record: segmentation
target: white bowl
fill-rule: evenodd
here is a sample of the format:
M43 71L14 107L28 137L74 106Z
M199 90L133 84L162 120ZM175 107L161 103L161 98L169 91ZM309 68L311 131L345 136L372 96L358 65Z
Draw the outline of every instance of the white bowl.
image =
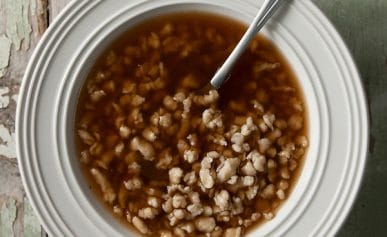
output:
M74 124L75 110L79 91L94 61L107 45L130 26L157 15L185 11L203 11L228 16L248 24L253 18L262 1L250 0L133 0L129 1L107 0L103 1L81 0L70 4L45 34L31 60L25 76L20 95L16 126L18 157L23 180L28 195L37 214L49 235L56 236L132 236L131 232L114 218L101 204L89 189L81 171L74 144ZM275 218L250 233L251 236L330 236L335 234L348 213L358 190L364 167L368 142L368 121L366 104L358 73L345 45L332 26L316 7L309 0L299 0L288 2L261 33L272 40L285 56L296 73L305 95L309 117L309 130L310 146L302 172L296 187Z

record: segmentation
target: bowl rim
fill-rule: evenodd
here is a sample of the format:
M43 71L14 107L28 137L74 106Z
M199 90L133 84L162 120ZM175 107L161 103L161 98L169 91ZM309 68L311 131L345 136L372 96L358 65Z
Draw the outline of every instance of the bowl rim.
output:
M58 108L55 121L58 121L54 127L58 128L54 137L59 138L56 144L65 144L64 147L68 148L74 145L73 139L75 135L71 129L74 128L73 122L74 113L77 102L77 92L79 88L83 83L79 78L85 78L91 69L84 67L90 61L95 61L95 57L98 57L105 47L100 45L108 45L122 32L117 28L129 28L124 23L118 22L111 30L100 34L100 30L107 29L106 25L103 25L92 34L88 38L81 47L83 53L77 53L78 57L71 62L66 75L66 82L73 82L67 86L62 85L61 92L66 92L58 96L61 98L56 107ZM307 162L302 166L307 166L308 172L302 172L301 178L303 185L297 185L292 192L290 197L291 201L287 200L280 209L274 222L270 220L270 225L266 224L260 227L260 233L269 233L271 229L265 230L269 227L272 229L277 225L285 221L286 218L302 200L304 207L310 202L311 196L304 195L306 189L312 190L316 189L317 180L312 188L311 182L312 178L311 175L316 169L316 161L319 153L323 153L317 149L319 142L315 134L320 134L320 117L323 117L321 109L317 109L319 105L315 96L315 90L308 80L302 80L303 91L308 94L307 106L315 112L307 115L313 117L310 121L309 125L315 133L308 137L313 137L313 141L309 150L313 150L308 155ZM180 3L172 4L165 3L165 5L155 7L143 14L131 18L132 24L135 25L139 22L155 17L155 15L166 15L176 12L198 10L197 4ZM73 195L84 207L89 203L95 203L93 198L90 198L90 192L84 184L80 189L80 181L82 175L78 175L77 179L72 179L72 184L68 187L76 188L84 196L88 197L88 202L77 195ZM79 161L74 158L77 156L74 151L69 152L63 148L63 153L65 153L65 157L73 157L71 164L62 162L62 169L72 166L72 169L68 169L67 177L77 177ZM277 43L281 42L280 46L285 45L290 36L286 38L269 30L272 38L276 38ZM313 77L309 74L314 74L314 77L318 77L316 72L310 72L302 67L297 73L303 74L296 77L301 78L306 78ZM211 9L211 4L207 4L200 3L200 12L207 11L215 14L214 9ZM299 65L308 61L306 56L302 56L298 54L292 55L293 60L297 60ZM321 165L320 171L315 173L323 174L321 170L324 165ZM93 215L98 213L89 213L85 212L85 215ZM268 34L266 29L262 34ZM286 32L283 28L281 34ZM298 215L303 213L299 210ZM106 39L111 37L111 41ZM86 52L83 51L86 47ZM324 98L324 95L319 96ZM292 193L299 193L296 195Z

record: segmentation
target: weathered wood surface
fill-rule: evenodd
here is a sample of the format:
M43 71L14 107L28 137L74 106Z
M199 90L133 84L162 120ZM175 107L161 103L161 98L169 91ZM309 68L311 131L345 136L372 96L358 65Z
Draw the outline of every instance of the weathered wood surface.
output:
M384 236L387 231L387 226L383 223L387 216L387 206L385 202L387 198L387 151L385 144L387 144L387 13L387 0L370 0L366 1L354 0L313 0L327 15L342 35L353 55L358 65L368 97L372 122L371 134L372 138L365 177L356 203L350 215L338 236ZM40 226L24 195L17 166L15 150L14 129L15 110L17 97L20 84L25 68L32 51L42 34L69 0L0 0L0 237L17 236L26 236L31 237L40 236Z

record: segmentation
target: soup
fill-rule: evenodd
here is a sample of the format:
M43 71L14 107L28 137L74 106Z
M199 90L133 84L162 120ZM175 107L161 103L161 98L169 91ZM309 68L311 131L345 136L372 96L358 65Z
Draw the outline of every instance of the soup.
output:
M277 48L262 36L257 36L235 66L228 80L220 90L201 91L233 49L247 28L241 23L219 16L196 12L175 14L151 19L130 29L106 49L96 62L81 90L77 111L75 127L80 162L91 187L115 216L144 236L243 236L258 225L275 217L277 210L289 195L296 182L308 147L306 110L302 92L290 67Z

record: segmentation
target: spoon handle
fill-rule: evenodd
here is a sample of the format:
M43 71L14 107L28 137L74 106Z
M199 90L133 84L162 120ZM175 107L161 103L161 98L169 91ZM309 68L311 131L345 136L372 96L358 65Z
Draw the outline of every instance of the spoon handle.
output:
M229 76L231 70L235 63L243 53L257 33L260 30L279 7L282 2L287 0L265 0L263 4L255 18L245 33L240 41L229 56L224 63L215 74L210 82L215 89L219 89Z

